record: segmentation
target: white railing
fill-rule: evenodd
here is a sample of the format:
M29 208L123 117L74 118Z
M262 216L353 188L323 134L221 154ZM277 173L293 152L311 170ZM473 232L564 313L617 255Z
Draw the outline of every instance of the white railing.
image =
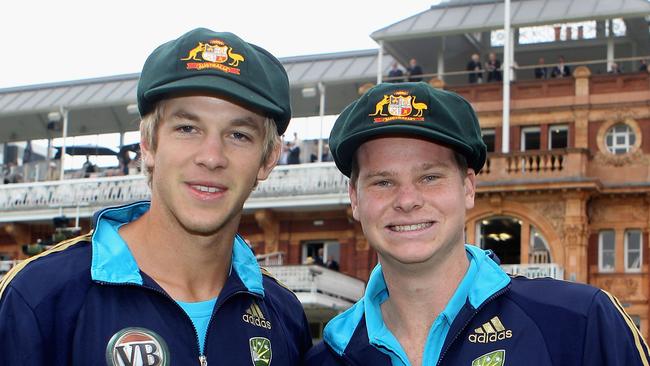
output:
M519 275L531 278L538 278L549 277L562 280L564 279L564 271L562 267L554 263L546 263L542 264L516 264L500 265L505 272L515 275Z
M138 175L81 179L0 185L0 211L46 209L61 207L73 207L84 206L99 207L112 204L132 202L149 198L150 194L144 176ZM340 173L333 163L314 163L277 167L266 181L262 181L252 194L250 200L269 198L286 198L291 199L302 196L308 196L334 194L347 195L347 178Z
M274 252L260 255L256 255L257 260L259 265L263 267L272 266L276 266L283 265L284 259L284 252Z
M0 260L0 278L5 274L12 268L21 261L19 260Z
M344 300L351 305L363 296L365 285L363 281L327 268L315 265L290 265L288 266L271 266L267 268L271 274L295 293L316 293Z

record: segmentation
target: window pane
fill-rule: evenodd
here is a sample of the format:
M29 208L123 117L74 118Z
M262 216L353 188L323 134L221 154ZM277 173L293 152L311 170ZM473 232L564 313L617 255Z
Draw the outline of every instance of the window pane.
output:
M485 134L481 137L483 138L483 142L486 144L487 148L487 152L495 152L495 135L493 134Z
M525 131L524 134L524 141L523 147L524 145L524 150L528 151L529 150L539 150L540 148L540 132L538 131Z
M607 134L606 139L606 145L609 147L613 146L612 145L613 138L612 134Z
M641 246L641 232L636 230L631 230L626 232L627 238L627 244L628 250L640 250Z
M610 230L606 230L608 231L603 231L600 233L601 237L601 248L604 250L609 250L613 251L614 249L615 244L614 231Z
M568 147L568 127L564 126L551 127L549 134L550 149L559 149Z
M615 266L615 259L614 252L603 252L602 255L602 269L607 270L614 270Z
M600 270L605 271L613 271L615 268L615 234L613 230L604 230L599 233L599 266Z

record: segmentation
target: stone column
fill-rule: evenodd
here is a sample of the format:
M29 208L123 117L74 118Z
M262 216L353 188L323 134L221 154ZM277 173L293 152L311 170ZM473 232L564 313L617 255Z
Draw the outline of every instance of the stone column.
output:
M589 195L584 192L569 192L564 195L565 203L565 213L564 236L563 240L565 262L564 263L565 279L585 283L587 282L588 272L587 252L588 244L588 221L586 213L586 206Z
M254 215L256 221L259 227L263 230L264 234L264 240L265 246L264 253L272 253L278 251L279 237L280 230L279 226L279 222L277 218L272 211L268 209L256 211Z

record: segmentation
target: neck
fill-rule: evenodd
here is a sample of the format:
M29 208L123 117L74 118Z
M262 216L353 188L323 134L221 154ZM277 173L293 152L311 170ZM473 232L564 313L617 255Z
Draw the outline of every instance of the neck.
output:
M229 227L225 227L217 233L210 235L200 235L188 232L179 225L162 224L170 221L160 217L159 210L152 209L137 220L121 227L119 232L127 244L141 270L156 281L172 298L182 301L191 302L208 300L218 296L225 283L229 273L231 262L233 242L239 220Z
M421 364L425 344L430 330L435 320L445 308L467 271L469 264L464 247L461 245L443 261L439 263L426 263L413 270L406 270L393 265L388 261L382 261L382 270L390 296L381 306L382 316L386 325L396 337L406 352L412 365L417 365ZM419 314L416 318L412 314Z

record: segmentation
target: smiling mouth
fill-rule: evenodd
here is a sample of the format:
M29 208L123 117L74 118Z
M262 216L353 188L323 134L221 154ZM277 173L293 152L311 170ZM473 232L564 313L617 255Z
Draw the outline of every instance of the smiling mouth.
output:
M224 190L221 189L216 187L200 185L191 185L190 187L198 191L208 193L214 193L219 192Z
M391 225L387 227L392 231L397 232L407 232L423 230L433 226L433 222L426 222L422 223L406 225Z

